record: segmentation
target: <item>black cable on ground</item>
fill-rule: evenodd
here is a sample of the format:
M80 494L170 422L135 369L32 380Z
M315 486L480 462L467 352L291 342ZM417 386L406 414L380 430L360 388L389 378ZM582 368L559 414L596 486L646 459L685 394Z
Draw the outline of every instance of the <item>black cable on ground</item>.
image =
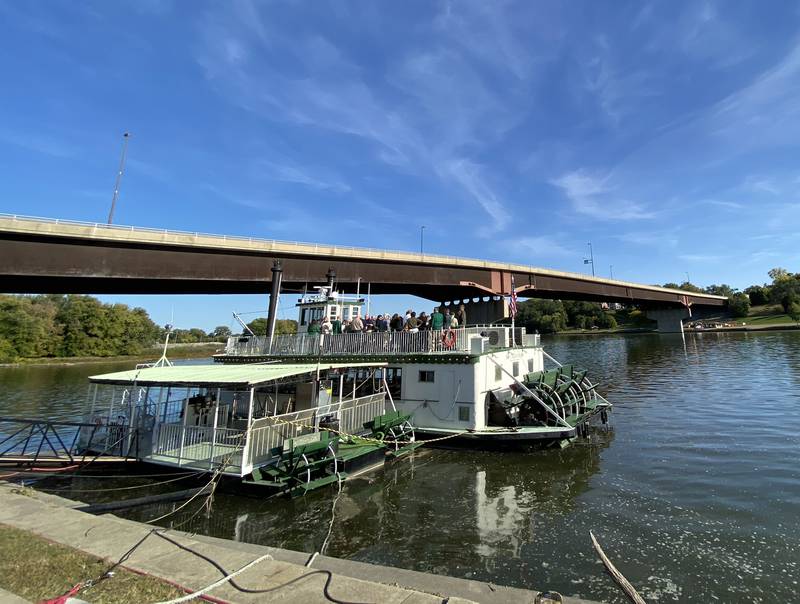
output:
M316 574L323 574L327 576L323 589L323 594L327 600L336 604L373 604L369 603L352 602L338 599L331 595L329 589L331 583L333 579L333 573L327 570L319 569L310 572L275 587L263 589L252 589L243 587L234 580L230 579L229 584L236 589L244 593L255 594L262 594L274 592L296 583ZM213 566L225 576L230 574L227 570L214 560L207 556L166 536L161 532L155 532L156 535L171 543L180 549L199 557Z

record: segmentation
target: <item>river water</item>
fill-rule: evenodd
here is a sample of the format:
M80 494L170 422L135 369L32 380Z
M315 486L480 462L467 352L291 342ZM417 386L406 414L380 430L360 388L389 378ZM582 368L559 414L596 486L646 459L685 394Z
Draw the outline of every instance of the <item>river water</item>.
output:
M800 525L800 333L796 332L687 334L685 347L680 336L638 335L545 338L546 349L558 359L589 367L614 407L609 427L595 427L589 441L560 450L515 453L433 449L346 484L337 503L328 555L521 587L549 589L600 601L627 601L604 571L592 549L588 531L593 530L614 562L649 602L799 602ZM310 552L320 548L328 529L334 492L312 493L304 498L260 500L219 493L210 512L189 507L164 522L183 523L181 529ZM129 363L0 369L0 399L3 415L73 417L86 396L86 375L127 368ZM87 479L46 483L67 496L86 499L99 498L76 489L107 488L113 481ZM169 511L173 503L127 511L128 517L142 521Z

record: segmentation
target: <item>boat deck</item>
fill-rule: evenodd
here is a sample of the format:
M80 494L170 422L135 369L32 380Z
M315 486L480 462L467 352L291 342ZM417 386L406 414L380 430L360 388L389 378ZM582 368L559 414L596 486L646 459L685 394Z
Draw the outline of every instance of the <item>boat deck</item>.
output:
M143 458L143 461L164 465L193 468L200 470L216 470L225 462L223 473L231 473L240 476L242 455L241 447L217 443L213 445L208 441L187 446L149 455Z

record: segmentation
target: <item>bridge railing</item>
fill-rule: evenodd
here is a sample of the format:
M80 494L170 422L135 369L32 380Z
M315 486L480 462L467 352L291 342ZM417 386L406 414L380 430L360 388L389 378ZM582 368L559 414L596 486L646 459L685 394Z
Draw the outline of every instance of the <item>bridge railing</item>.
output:
M404 355L418 353L438 353L471 352L472 337L479 336L485 337L489 348L506 348L513 345L540 346L539 334L526 334L524 328L516 328L513 343L510 326L479 326L442 331L396 332L365 332L334 334L304 334L275 336L271 343L267 336L232 336L228 340L224 354L234 356L355 356L363 355L380 356Z

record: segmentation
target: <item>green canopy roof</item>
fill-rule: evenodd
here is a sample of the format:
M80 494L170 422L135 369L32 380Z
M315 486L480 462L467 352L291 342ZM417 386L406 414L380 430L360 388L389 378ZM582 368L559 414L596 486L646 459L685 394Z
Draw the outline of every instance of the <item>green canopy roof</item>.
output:
M154 367L90 376L89 381L96 383L121 384L136 383L142 385L168 385L172 384L205 386L218 385L247 387L270 382L290 377L313 373L318 369L322 370L357 367L384 367L386 363L328 363L285 364L281 363L267 364L215 365L189 365Z

